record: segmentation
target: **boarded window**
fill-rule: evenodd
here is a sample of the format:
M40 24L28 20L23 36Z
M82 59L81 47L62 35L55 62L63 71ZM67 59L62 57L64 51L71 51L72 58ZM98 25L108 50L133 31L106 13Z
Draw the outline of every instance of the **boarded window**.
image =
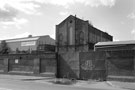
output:
M81 31L79 34L79 44L84 44L84 32Z
M59 36L59 39L58 41L59 45L62 45L63 39L63 35L61 34L63 33L59 34L58 38Z
M73 29L74 28L70 27L69 32L69 45L73 45Z

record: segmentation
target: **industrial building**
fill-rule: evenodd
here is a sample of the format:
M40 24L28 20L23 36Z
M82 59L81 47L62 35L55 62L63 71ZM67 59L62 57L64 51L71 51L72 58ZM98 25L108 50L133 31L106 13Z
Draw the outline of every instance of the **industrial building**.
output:
M48 76L54 76L56 72L56 62L55 45L55 40L50 37L49 35L39 36L31 36L30 34L30 36L23 38L9 39L4 41L10 50L9 53L0 53L0 73L12 73L19 74L17 73L26 74L34 74L47 73ZM3 41L2 39L1 43L1 45ZM51 74L48 74L49 73ZM46 74L45 75L46 77Z
M61 24L56 25L56 44L58 52L66 52L71 50L76 51L89 51L94 49L94 44L96 44L98 42L107 41L105 42L110 41L114 40L113 39L113 37L107 33L100 30L96 28L87 21L80 19L75 16L70 15L69 17L68 17L60 23Z
M68 17L60 23L61 24L56 25L56 44L58 56L57 65L58 76L61 77L73 78L82 79L97 79L102 78L100 79L105 80L106 76L105 59L105 54L103 53L94 52L94 45L99 42L106 42L113 41L113 37L107 33L100 30L96 28L87 21L81 19L75 16L70 15L69 17Z
M106 57L105 53L101 52L95 52L94 49L94 45L99 42L108 42L113 41L113 37L107 33L100 30L96 28L87 21L81 19L75 16L71 15L64 20L60 23L61 24L56 25L56 40L54 40L48 36L37 36L35 37L31 36L24 38L15 39L5 40L7 44L11 50L11 54L0 55L0 71L4 72L5 73L20 72L24 72L36 74L44 74L48 75L48 73L54 76L55 74L57 77L64 78L85 79L97 79L106 80L106 68L105 63ZM18 53L18 51L27 51L32 53L30 53ZM33 53L35 51L41 52L39 53ZM53 47L55 49L56 46L56 50L52 50Z
M54 49L55 44L55 40L50 37L49 35L39 36L34 36L30 35L27 37L22 38L10 39L4 41L6 42L8 47L9 47L11 52L9 53L13 54L14 52L14 54L20 52L18 51L23 52L30 51L28 52L41 51L45 51L45 50L49 51L48 48L49 47L54 48L53 51L55 51L55 47Z

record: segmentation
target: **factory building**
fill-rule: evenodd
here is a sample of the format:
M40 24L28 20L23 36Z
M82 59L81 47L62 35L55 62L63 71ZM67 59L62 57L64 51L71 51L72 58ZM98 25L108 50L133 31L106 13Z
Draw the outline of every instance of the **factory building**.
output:
M56 25L56 40L54 40L47 35L48 36L37 36L33 37L31 36L24 38L15 39L5 40L10 49L13 54L7 55L9 54L1 55L0 60L0 71L7 73L18 72L22 71L23 72L28 72L36 74L44 74L48 73L54 76L55 75L58 77L63 78L86 79L97 79L106 80L106 57L105 53L101 52L95 52L94 49L94 45L99 42L108 42L113 41L113 37L107 33L100 30L96 28L91 24L87 21L78 18L78 17L71 15L64 20L63 20L60 24ZM30 54L24 53L18 54L17 52L20 51L27 51L31 52ZM35 51L39 51L42 53L32 53ZM50 51L54 51L50 53L47 52ZM56 46L56 51L55 49ZM44 51L46 52L41 52Z
M70 15L69 17L68 17L60 23L61 24L56 25L56 43L58 52L64 52L72 50L73 51L86 51L93 50L94 48L94 44L98 42L107 41L112 41L113 39L113 37L107 33L100 30L96 28L87 21L85 21L81 19L80 19L75 16Z
M105 61L105 57L104 53L102 53L94 52L94 45L99 42L105 42L112 41L113 39L113 37L107 33L100 30L96 28L87 21L78 18L78 17L70 15L69 17L68 17L60 23L61 24L56 25L56 44L58 56L57 65L58 76L61 77L73 78L84 79L96 79L100 78L103 80L105 80L106 76Z
M12 54L17 52L20 51L24 52L27 51L31 51L29 52L35 51L39 51L37 50L43 51L47 50L49 46L50 48L52 45L55 50L54 45L55 47L55 40L50 37L49 35L41 36L33 36L29 35L28 37L23 38L9 39L4 41L6 42L8 47L9 47ZM1 40L0 42L2 42Z

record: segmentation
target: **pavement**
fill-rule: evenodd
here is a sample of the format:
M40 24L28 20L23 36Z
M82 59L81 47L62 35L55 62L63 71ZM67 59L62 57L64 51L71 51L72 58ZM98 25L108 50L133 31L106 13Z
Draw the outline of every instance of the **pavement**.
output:
M111 80L116 81L129 82L135 82L135 76L119 76L109 75L107 78L107 79L113 81Z
M112 85L117 86L122 88L131 90L135 90L135 82L124 82L114 81L110 81Z
M89 81L77 80L77 82L71 85L64 85L65 87L74 87L89 88L94 88L90 90L95 90L93 89L98 90L135 90L135 83L131 82L133 83L126 82L110 81L101 82L90 80ZM55 84L49 81L55 81L58 79L51 77L47 77L31 76L15 75L0 74L0 80L7 81L5 80L9 81L11 80L12 82L12 80L20 82L21 81L26 81L34 83L49 85L58 86L63 86L63 85L57 84ZM0 90L4 90L5 89L1 89L0 87ZM0 84L1 86L1 82Z

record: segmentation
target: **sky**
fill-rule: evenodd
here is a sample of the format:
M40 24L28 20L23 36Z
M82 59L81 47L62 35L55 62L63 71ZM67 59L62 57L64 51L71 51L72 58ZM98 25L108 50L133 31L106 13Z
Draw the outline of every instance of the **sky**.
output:
M17 38L26 37L29 35L37 36L44 35L49 35L53 38L55 38L55 25L59 24L62 21L70 15L75 15L81 19L85 20L89 20L90 23L95 27L99 29L108 33L113 36L114 41L129 40L135 40L135 0L0 0L0 40Z

